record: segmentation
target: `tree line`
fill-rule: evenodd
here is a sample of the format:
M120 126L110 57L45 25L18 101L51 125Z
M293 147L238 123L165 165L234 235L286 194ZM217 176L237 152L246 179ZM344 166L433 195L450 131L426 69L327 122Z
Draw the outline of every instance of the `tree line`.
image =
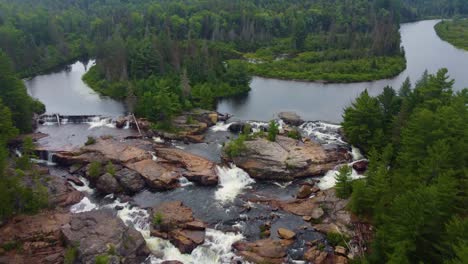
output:
M407 79L398 92L387 86L379 96L371 97L365 90L351 106L345 109L343 116L343 127L345 135L351 144L358 146L368 154L370 162L366 179L353 181L350 208L353 212L371 221L376 227L375 237L371 245L370 253L363 263L465 263L468 251L468 223L467 216L468 195L467 153L468 145L468 88L456 93L452 91L454 81L449 79L446 68L434 74L425 73L414 85Z

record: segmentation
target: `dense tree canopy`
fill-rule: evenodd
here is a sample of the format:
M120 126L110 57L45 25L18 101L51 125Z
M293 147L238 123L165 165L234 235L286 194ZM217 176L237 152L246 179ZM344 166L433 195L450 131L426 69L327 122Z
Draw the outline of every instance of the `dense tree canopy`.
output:
M409 79L405 82L398 94L390 87L385 88L382 94L376 97L370 97L365 90L354 104L345 110L343 126L346 135L350 142L361 147L369 153L370 163L366 179L354 182L351 204L351 209L357 214L370 217L378 229L369 258L372 263L463 263L466 259L468 241L467 200L468 124L468 89L455 93L452 90L453 81L447 75L447 70L443 69L433 75L424 74L411 91Z

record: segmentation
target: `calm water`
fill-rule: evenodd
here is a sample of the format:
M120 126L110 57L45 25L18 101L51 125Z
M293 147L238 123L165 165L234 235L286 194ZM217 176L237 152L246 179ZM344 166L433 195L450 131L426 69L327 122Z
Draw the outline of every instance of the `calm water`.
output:
M43 102L46 106L47 113L52 114L58 113L64 115L91 115L118 116L124 114L125 110L122 103L107 97L100 96L87 86L81 79L84 73L95 63L92 61L86 64L80 62L76 62L65 69L58 72L45 75L41 75L25 81L29 94Z
M405 24L401 25L402 44L406 51L407 69L396 78L371 82L347 84L327 84L269 79L257 77L254 78L251 85L252 89L248 95L242 98L226 99L218 103L218 111L234 114L236 118L247 120L271 120L279 111L295 111L307 120L322 120L332 122L340 122L343 108L349 105L364 89L368 89L369 93L373 95L378 95L387 84L399 88L404 79L409 76L414 83L426 69L432 74L442 67L448 68L450 76L456 80L455 91L468 86L468 52L456 48L438 37L433 28L438 19ZM47 75L38 76L26 82L29 93L46 104L48 113L73 114L84 114L114 116L123 114L125 110L123 104L112 99L100 96L91 90L80 78L94 62L87 63L86 68L81 62L77 62L65 70Z
M440 68L448 68L450 76L456 80L455 90L459 90L468 86L468 52L456 48L438 37L433 27L440 20L430 20L401 25L402 44L406 51L407 69L398 76L392 79L361 83L345 84L326 84L291 81L286 81L256 77L252 81L250 94L243 98L222 100L218 105L218 111L232 114L241 119L252 120L268 120L274 118L279 111L295 111L307 120L323 120L331 122L340 122L343 108L349 105L364 89L368 89L369 93L373 95L379 94L386 85L398 88L408 75L413 83L418 79L426 69L431 73L435 73Z

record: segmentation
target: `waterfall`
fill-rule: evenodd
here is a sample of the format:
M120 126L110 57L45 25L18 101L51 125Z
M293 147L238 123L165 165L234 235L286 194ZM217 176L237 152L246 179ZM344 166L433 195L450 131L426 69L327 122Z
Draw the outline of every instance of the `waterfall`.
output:
M243 189L247 188L251 184L255 182L245 171L239 168L233 164L231 164L230 167L225 167L217 166L216 170L219 178L219 183L220 187L218 189L215 193L215 198L222 203L231 202L235 199L237 195L241 193Z

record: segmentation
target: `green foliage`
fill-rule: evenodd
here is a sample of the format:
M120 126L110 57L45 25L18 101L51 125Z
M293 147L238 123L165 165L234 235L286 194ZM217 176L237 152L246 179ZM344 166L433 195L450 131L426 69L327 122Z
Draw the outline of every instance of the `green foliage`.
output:
M88 172L90 177L96 179L102 174L102 167L101 163L97 161L94 161L90 164Z
M299 140L301 139L301 135L299 131L296 129L292 129L294 130L288 131L287 135L289 138L293 138L294 139Z
M18 241L14 240L2 244L0 247L1 248L6 251L18 250L22 247L22 243Z
M224 151L227 155L228 157L232 158L240 156L246 149L245 142L247 138L247 136L243 134L241 135L239 135L239 137L227 143L224 149Z
M65 250L64 260L64 264L74 264L78 255L78 253L76 247L67 247L66 252Z
M160 226L163 222L164 217L162 213L160 212L156 212L153 216L153 225L158 226Z
M462 20L442 21L435 25L435 29L437 33L440 38L461 49L468 50L468 20L464 19Z
M466 208L467 200L467 152L468 110L466 106L468 101L468 89L455 94L452 90L453 81L448 78L447 70L443 69L432 75L425 73L412 90L408 79L397 94L391 88L385 88L382 94L374 98L365 94L361 95L351 107L345 110L343 126L344 132L354 144L364 147L369 157L369 166L364 179L353 182L351 199L349 207L356 214L370 218L376 229L375 238L371 246L371 253L366 260L372 263L461 263L465 260L467 240Z
M347 247L346 244L346 243L349 239L348 237L340 233L334 232L328 232L326 238L328 242L328 243L334 247L336 246L340 246Z
M87 146L92 145L96 143L96 139L94 137L90 136L88 136L87 139L86 143L85 141L85 146Z
M268 128L268 133L267 138L268 140L273 142L276 141L276 136L278 135L279 131L279 127L277 123L273 120L271 121L270 122Z
M105 168L107 173L112 174L110 175L115 176L116 170L114 164L110 161L106 164L106 168Z
M108 246L108 254L111 255L115 255L117 254L116 249L114 244L110 244L106 245Z
M97 264L108 264L110 260L110 259L109 255L98 255L100 256L96 256L95 261L94 263Z
M339 170L335 177L336 181L336 185L335 188L337 197L344 199L348 198L351 195L352 191L352 181L351 177L352 169L349 165L343 165Z

